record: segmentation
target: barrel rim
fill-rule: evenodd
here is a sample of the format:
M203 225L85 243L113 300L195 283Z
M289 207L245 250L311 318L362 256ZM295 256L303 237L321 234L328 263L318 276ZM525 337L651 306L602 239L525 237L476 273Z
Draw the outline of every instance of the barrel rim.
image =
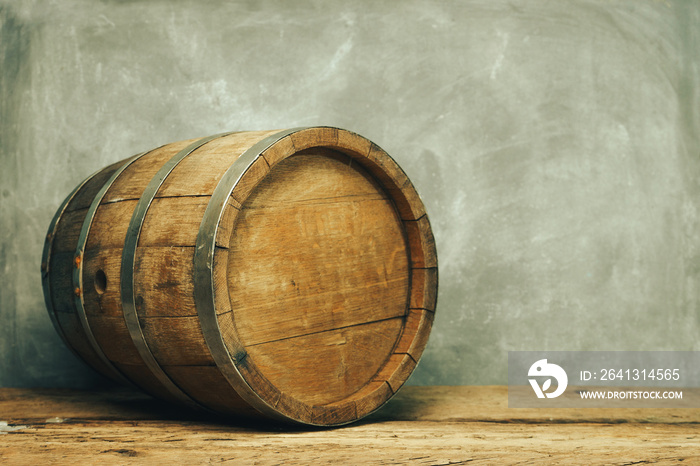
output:
M195 301L204 337L218 368L244 400L265 415L277 419L310 425L324 426L345 424L366 416L380 407L393 396L408 378L422 355L433 320L437 295L437 257L434 240L425 208L410 180L392 158L378 146L367 139L349 131L333 127L319 126L296 128L279 132L260 141L241 155L226 172L215 189L201 223L195 248L194 267L194 281ZM409 260L409 289L402 331L396 342L394 349L378 372L385 377L376 383L371 380L357 392L338 402L322 406L312 406L279 393L251 361L235 330L228 329L234 340L226 342L221 331L217 314L214 263L218 232L226 210L233 208L228 200L232 197L242 204L269 171L249 170L257 163L263 163L271 169L277 163L301 151L313 147L322 147L342 152L358 162L373 175L392 200L403 226ZM235 215L228 217L228 222L235 222ZM410 318L413 322L410 328L406 325ZM236 198L236 190L240 187L241 191Z

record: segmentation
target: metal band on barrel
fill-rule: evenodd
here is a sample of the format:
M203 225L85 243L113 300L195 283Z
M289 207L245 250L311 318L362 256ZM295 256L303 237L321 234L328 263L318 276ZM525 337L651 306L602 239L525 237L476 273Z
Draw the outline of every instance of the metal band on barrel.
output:
M208 347L218 368L241 397L250 405L262 413L272 418L289 421L294 420L278 412L258 395L243 378L226 346L220 330L216 313L214 289L213 264L217 231L228 200L236 186L249 168L265 150L285 137L308 128L302 127L279 132L264 138L244 152L225 173L217 185L207 206L197 237L194 260L194 296L201 327Z
M134 385L114 365L107 357L100 346L95 337L88 321L84 305L83 280L82 281L85 248L87 241L89 232L97 210L107 191L122 172L134 162L147 153L147 151L134 156L116 170L104 184L95 196L89 208L83 223L78 240L74 257L74 264L72 278L73 286L76 291L74 298L74 302L78 319L91 346L99 358L112 374L114 378L128 385Z
M179 400L191 406L201 407L171 380L155 358L146 341L140 324L135 302L134 270L136 251L142 226L147 212L159 189L168 176L181 161L197 149L212 140L233 133L223 133L201 139L191 144L179 152L164 164L148 184L137 204L133 213L126 235L122 257L121 268L121 296L123 313L128 330L134 344L144 362L151 372L171 394Z
M54 309L51 293L50 275L51 263L51 253L58 223L65 212L65 210L74 197L82 187L102 170L99 170L87 178L74 189L66 198L58 209L51 222L47 233L42 256L42 284L46 306L51 320L58 334L65 344L79 359L84 360L82 356L72 346L69 342L59 322Z

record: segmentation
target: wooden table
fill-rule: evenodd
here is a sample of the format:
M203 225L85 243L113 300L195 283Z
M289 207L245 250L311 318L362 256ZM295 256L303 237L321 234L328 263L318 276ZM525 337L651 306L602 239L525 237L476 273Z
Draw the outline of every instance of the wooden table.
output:
M37 464L47 462L71 464L123 464L132 462L154 464L217 463L254 464L309 464L324 463L369 464L568 464L700 464L700 409L508 409L506 386L464 386L460 387L405 387L387 406L363 421L343 428L327 429L293 429L267 425L237 425L187 412L126 389L83 391L55 389L0 389L0 464Z

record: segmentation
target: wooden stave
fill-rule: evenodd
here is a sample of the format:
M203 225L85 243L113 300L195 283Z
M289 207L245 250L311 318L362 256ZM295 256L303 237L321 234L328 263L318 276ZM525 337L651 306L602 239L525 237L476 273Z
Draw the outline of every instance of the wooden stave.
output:
M200 365L189 367L182 365L167 366L167 364L159 364L169 372L168 377L178 379L175 385L178 389L182 386L188 384L196 386L202 376L209 381L209 385L216 387L216 391L220 392L220 397L212 396L208 393L185 394L194 401L186 404L212 408L217 412L232 415L243 415L247 417L255 417L257 413L243 405L237 398L237 393L220 378L212 368ZM140 361L114 361L122 372L132 372L132 379L146 391L155 396L172 401L182 401L183 396L173 396L172 388L162 383L161 379L151 377L152 373L143 371L145 363ZM123 339L125 335L133 336L124 330L125 324L119 319L111 322L110 333L121 335L123 345L133 345L131 338ZM116 205L121 198L134 198L134 192L130 196L122 194L113 195L109 190L106 196L110 205ZM157 172L148 177L150 181L143 183L137 195L140 200L143 196L142 191L155 179L159 177ZM150 380L145 385L138 378L149 375ZM176 144L183 144L189 140L162 146L166 149ZM228 404L222 404L220 399L227 394ZM122 218L131 218L132 212L128 210L128 215L122 212ZM93 314L88 316L89 321L94 321L99 317ZM160 189L167 189L167 178ZM179 151L167 159L177 158ZM149 347L158 341L146 342ZM137 250L146 249L139 244ZM197 402L198 398L204 398L203 402ZM156 196L157 201L160 193L158 189ZM123 175L129 176L128 169ZM207 146L203 146L198 150L204 150ZM195 155L195 150L188 157ZM187 285L182 281L179 285ZM253 136L257 132L250 132ZM144 324L142 319L139 324Z
M86 219L89 210L81 205L86 194L93 190L97 191L104 185L99 182L101 178L107 179L130 159L125 159L103 168L88 177L73 190L60 206L50 224L44 247L42 259L42 285L49 316L59 335L69 349L80 359L101 374L114 380L123 381L118 373L99 356L99 349L94 349L77 316L74 302L67 306L68 299L63 299L63 303L57 305L56 300L57 295L75 296L79 292L74 290L72 281L67 280L62 290L52 278L51 272L60 268L64 269L64 275L70 275L76 264L74 252L79 238L56 251L56 239L64 228L77 228L82 226ZM72 225L66 226L68 213L77 213L79 220ZM71 309L56 309L65 306Z

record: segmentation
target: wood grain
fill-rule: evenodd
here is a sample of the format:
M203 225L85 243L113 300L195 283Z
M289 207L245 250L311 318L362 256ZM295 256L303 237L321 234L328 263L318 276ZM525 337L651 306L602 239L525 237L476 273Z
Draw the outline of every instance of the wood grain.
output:
M233 134L212 140L196 150L177 165L158 192L157 197L182 197L187 196L210 195L225 172L241 154L261 139L277 132L277 130L271 131L257 131Z
M390 356L388 361L382 368L380 372L375 375L374 380L380 382L385 381L389 386L393 393L397 393L398 391L408 378L416 366L415 360L408 354L403 354L395 353Z
M119 161L103 169L89 179L77 192L67 205L66 209L58 220L54 237L50 239L52 247L48 265L52 307L48 312L53 312L67 342L78 355L93 368L104 375L111 376L115 373L100 357L98 348L93 347L76 312L75 297L83 294L83 289L72 282L74 268L82 265L82 259L76 256L79 238L92 200L97 192L101 190L106 181L125 161Z
M290 136L286 136L267 149L261 154L269 167L272 167L279 162L295 152L294 144Z
M154 246L163 247L176 246L174 247L187 246L194 247L203 215L209 201L209 196L158 198L153 200L144 220L139 240L139 247L149 247Z
M269 167L264 158L259 157L248 167L243 178L238 181L232 192L230 202L234 203L234 205L239 206L245 201L256 186L269 172Z
M411 288L410 307L435 311L437 300L437 291L438 269L434 268L423 269L416 268L411 270Z
M163 368L175 383L198 402L221 415L226 415L233 419L244 417L260 417L259 413L245 403L216 367L210 365L206 366L164 366Z
M148 348L137 349L126 326L122 313L121 274L123 247L133 212L144 190L165 163L198 140L180 141L152 150L129 165L107 191L94 215L83 256L76 263L73 254L87 208L103 183L124 161L109 166L83 187L58 226L49 277L54 303L71 344L93 365L101 369L75 314L71 276L75 263L80 266L86 316L99 347L121 372L151 394L173 400L165 386L148 369L149 351L177 387L202 404L221 413L249 415L253 412L235 390L251 390L274 409L301 422L331 424L349 422L379 407L406 381L424 348L436 308L437 264L434 240L424 208L405 174L385 152L356 134L334 128L320 127L297 131L274 142L261 154L252 153L237 165L239 157L259 141L279 131L242 132L215 138L188 153L162 181L142 221L134 262L134 297L140 328ZM222 189L226 202L216 224L212 267L213 295L219 333L229 354L212 355L202 332L195 294L195 249L201 228L215 228L211 221L202 226L203 216L226 171L243 174ZM237 369L249 387L236 377L227 380ZM237 366L216 368L214 361Z
M134 365L140 365L144 364L129 334L122 315L108 315L88 314L87 317L96 340L109 360L116 363Z
M78 210L88 209L92 203L96 195L102 188L107 180L112 176L114 172L126 163L128 159L124 159L110 165L101 170L96 174L79 190L66 208L66 212Z
M338 129L329 127L318 127L312 129L304 130L291 134L290 137L297 153L309 148L325 147L333 147L337 145L338 137Z
M52 303L54 312L74 312L74 292L72 280L72 275L74 264L74 251L69 252L63 252L53 253L50 264L49 277Z
M415 362L418 362L421 355L428 341L429 331L434 319L434 312L428 311L424 309L410 309L404 325L401 337L394 350L396 354L409 354Z
M372 172L396 201L398 209L401 215L402 219L411 220L415 220L421 217L425 214L424 206L413 189L406 174L386 152L377 145L373 143L365 161L368 166L372 167L370 171Z
M139 316L144 318L178 316L197 316L197 310L194 302L193 279L192 281L194 247L165 246L163 247L137 247L136 254L134 279L135 285L136 307Z
M120 280L122 248L104 248L102 249L90 249L85 252L83 260L83 293L84 307L87 315L97 315L122 316L121 305ZM104 274L105 282L103 290L99 290L96 284L99 271Z
M165 145L152 150L129 166L117 179L106 194L102 202L104 204L126 200L138 200L151 180L161 167L176 154L197 139L191 139Z
M411 251L411 262L413 268L437 268L437 258L436 245L427 215L425 215L418 220L412 220L404 221L404 225L407 233Z
M138 201L136 199L127 201L101 204L96 211L88 237L86 245L86 251L97 249L113 249L115 250L123 248L124 241L131 217ZM123 174L130 170L127 169Z
M144 336L149 343L149 348L161 366L168 365L213 365L214 363L203 337L197 316L187 316L185 317L154 317L140 318L140 323Z
M497 386L475 387L405 387L382 409L359 423L340 429L309 430L289 429L242 420L226 423L159 402L137 392L122 389L85 392L56 389L0 389L0 419L8 425L0 428L0 462L13 465L46 463L75 464L183 463L332 464L424 464L428 465L471 464L695 464L700 462L700 410L654 409L507 409L507 387Z
M66 339L69 343L81 357L89 365L100 373L106 376L110 376L110 371L104 364L96 353L87 339L81 324L75 313L60 312L56 314L58 322L64 332Z
M81 229L88 209L85 208L77 210L65 212L62 216L57 225L52 248L52 254L67 252L71 253L75 253Z
M179 399L171 394L162 384L147 366L143 363L133 364L129 364L115 363L114 365L130 380L134 382L134 385L149 394L159 399L173 404L169 408L179 411L183 411L178 405Z
M306 155L293 157L281 163L242 207L229 249L229 292L239 334L247 346L400 316L405 313L408 284L407 255L399 221L391 221L394 214L391 205L370 181L349 166L330 158Z
M222 315L219 319L232 319L242 343L255 365L278 390L303 403L321 405L342 400L369 382L391 353L400 333L408 299L408 251L402 235L402 225L385 194L364 171L350 164L351 159L336 152L313 150L296 155L278 163L242 205L228 251L228 289L233 313Z
M315 405L323 405L339 401L363 387L377 372L385 362L396 342L403 324L403 317L389 319L357 326L323 332L247 347L249 356L260 367L264 367L263 371L268 380L280 390L303 402Z

